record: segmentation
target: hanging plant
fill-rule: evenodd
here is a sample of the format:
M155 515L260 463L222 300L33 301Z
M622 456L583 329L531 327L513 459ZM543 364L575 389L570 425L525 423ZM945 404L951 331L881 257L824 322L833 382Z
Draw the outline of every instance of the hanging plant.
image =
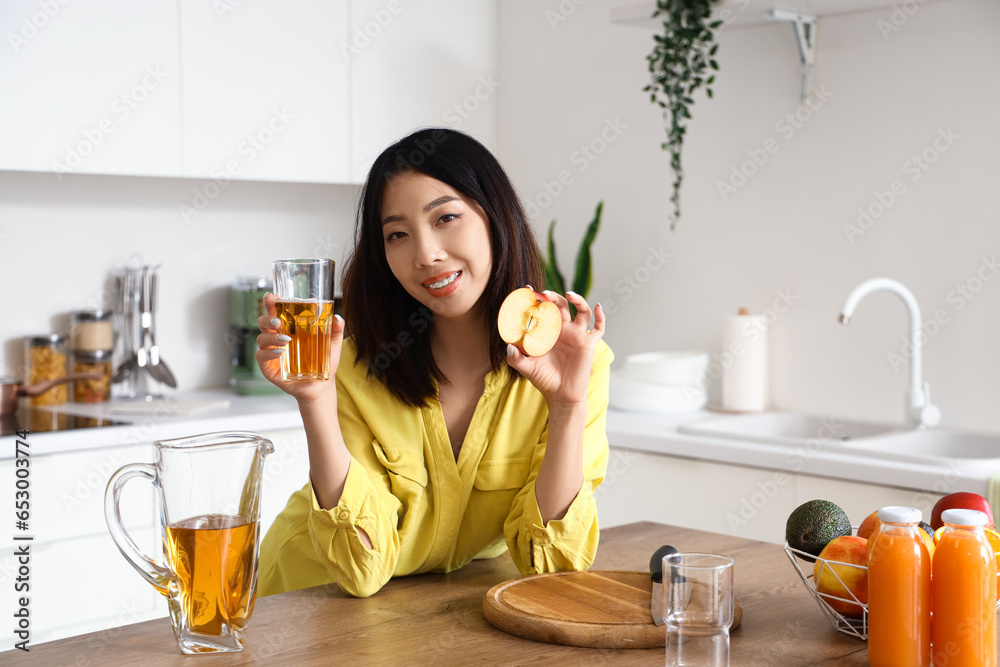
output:
M654 35L654 48L646 57L652 82L642 90L650 93L650 101L662 108L665 119L667 139L660 146L670 153L673 176L671 230L673 230L680 215L680 189L684 176L681 155L687 120L691 119L690 107L694 104L693 93L703 86L709 99L713 94L712 89L718 65L714 58L718 48L713 31L723 23L719 20L711 20L711 7L719 0L657 0L657 7L652 18L663 16L661 33Z

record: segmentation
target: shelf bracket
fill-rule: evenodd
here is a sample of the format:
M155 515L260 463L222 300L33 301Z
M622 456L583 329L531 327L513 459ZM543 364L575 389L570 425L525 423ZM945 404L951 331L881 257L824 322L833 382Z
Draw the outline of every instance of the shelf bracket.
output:
M815 53L815 38L818 16L777 9L771 9L768 14L768 18L772 20L790 22L795 32L802 70L802 103L808 103L812 88L812 81Z

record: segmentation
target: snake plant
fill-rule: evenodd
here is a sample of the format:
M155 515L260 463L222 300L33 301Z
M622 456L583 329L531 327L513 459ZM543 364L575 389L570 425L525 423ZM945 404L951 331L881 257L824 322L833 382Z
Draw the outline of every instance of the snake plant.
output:
M589 293L592 283L592 268L591 247L599 230L603 207L603 200L597 204L593 219L589 224L584 234L575 262L575 273L571 287L572 291L584 297ZM553 219L548 230L546 255L542 257L545 270L546 288L563 295L567 291L565 279L557 264L554 231L557 222ZM575 315L575 308L571 306L572 315Z

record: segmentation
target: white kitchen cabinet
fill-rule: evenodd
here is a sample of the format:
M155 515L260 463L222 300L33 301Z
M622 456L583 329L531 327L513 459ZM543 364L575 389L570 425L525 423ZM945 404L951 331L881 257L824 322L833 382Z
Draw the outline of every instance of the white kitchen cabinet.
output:
M785 520L795 506L793 477L787 473L656 454L612 447L605 482L596 490L600 527L609 527L644 520L774 542L783 538Z
M194 189L189 207L203 209L232 179L332 183L362 183L374 158L386 146L420 126L447 126L469 132L492 148L496 133L495 1L428 0L412 4L397 0L261 0L255 1L151 0L139 3L114 0L73 3L16 0L0 4L0 24L11 48L0 50L0 89L10 92L0 100L0 169L105 174L181 176L208 181Z
M253 2L205 2L201 0L180 0L180 54L184 75L182 88L184 176L225 181L238 179L317 182L347 182L349 162L349 107L348 62L339 48L347 41L347 0L260 0Z
M600 527L609 527L642 520L653 521L775 543L783 544L787 517L797 506L811 499L828 499L843 508L854 525L858 525L873 511L883 506L898 505L918 507L928 522L934 504L943 494L774 470L726 464L611 447L607 478L597 492Z
M451 127L471 134L491 148L495 142L497 80L495 57L495 1L425 0L419 3L409 3L402 0L352 0L351 33L347 51L351 58L352 76L351 100L353 124L351 178L353 182L363 182L374 159L387 146L418 128L432 126Z
M177 53L177 9L175 0L146 0L139 2L108 0L68 3L64 1L12 0L0 3L0 31L4 36L4 48L0 49L0 140L0 169L55 172L151 175L178 175L181 168L180 74Z
M124 624L138 622L167 615L166 604L161 595L138 574L119 553L109 534L105 533L51 543L30 543L30 590L15 594L28 596L31 616L31 642L35 644ZM18 565L13 549L0 550L0 585L12 592ZM155 557L160 543L158 530L133 528L129 531L138 546ZM8 625L0 629L0 643L8 648L14 645L13 627ZM2 613L9 619L14 614L16 599L14 594L4 596Z
M111 474L126 463L151 462L154 456L152 444L140 444L30 457L30 531L33 541L14 542L10 531L0 537L0 586L11 591L20 566L14 550L27 544L30 554L30 591L22 592L30 599L32 643L38 643L165 615L167 606L155 606L160 596L121 556L110 537L104 516L105 489ZM134 480L124 487L120 503L123 519L136 544L156 558L161 548L154 486ZM13 487L15 460L0 461L0 479L9 480L8 488ZM13 627L0 628L0 641L6 646L13 646ZM4 595L4 607L0 612L10 619L17 597Z
M149 444L113 447L30 458L30 493L31 511L30 532L37 543L47 543L107 532L104 510L105 489L111 474L126 463L153 461L153 447ZM157 515L152 485L132 482L124 486L120 506L126 527L148 527ZM0 461L0 479L13 479L15 459ZM0 533L0 550L14 545L11 534Z
M284 509L290 495L304 486L309 480L309 464L307 444L304 429L299 428L261 433L273 443L275 450L265 461L265 465L260 516L261 530L260 535L264 536L279 513Z
M31 533L35 539L30 543L30 599L32 644L167 616L166 600L136 572L114 545L104 519L104 492L112 472L129 463L155 461L153 443L45 455L31 459ZM285 505L290 494L307 483L309 464L304 429L298 428L261 433L273 442L275 450L265 461L262 486L261 527L262 537ZM120 506L130 535L151 558L162 559L162 544L156 488L142 480L132 480L123 487ZM14 549L25 542L14 543L10 530L0 536L0 587L12 592L19 565ZM8 480L7 489L13 486L15 462L11 459L0 461L0 480ZM8 594L0 604L0 613L11 619L17 598ZM13 646L13 627L0 628L0 644Z

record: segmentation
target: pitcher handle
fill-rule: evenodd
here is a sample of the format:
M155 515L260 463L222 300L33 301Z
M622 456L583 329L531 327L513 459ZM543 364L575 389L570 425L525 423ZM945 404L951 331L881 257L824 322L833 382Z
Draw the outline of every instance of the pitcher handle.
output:
M134 477L141 477L155 485L156 471L154 465L142 463L132 463L124 466L115 472L110 479L105 493L105 517L112 538L120 552L136 570L140 574L164 596L169 598L168 589L174 576L169 568L146 555L136 544L124 527L119 504L122 489L127 481Z

